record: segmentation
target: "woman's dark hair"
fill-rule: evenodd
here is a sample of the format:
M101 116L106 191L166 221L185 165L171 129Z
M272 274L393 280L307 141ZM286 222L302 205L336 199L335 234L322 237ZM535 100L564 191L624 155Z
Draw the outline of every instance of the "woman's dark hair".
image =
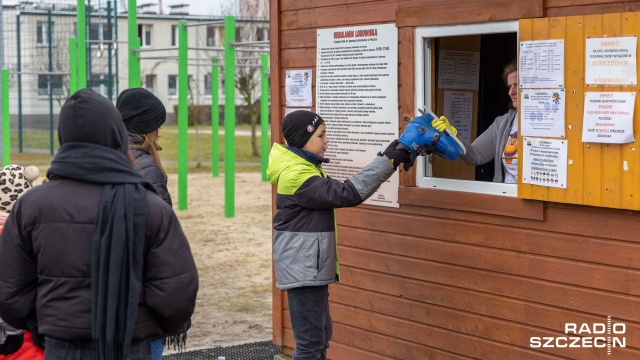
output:
M506 65L504 66L503 71L503 80L505 84L509 85L507 82L507 78L509 74L518 71L518 67L517 59L514 59Z

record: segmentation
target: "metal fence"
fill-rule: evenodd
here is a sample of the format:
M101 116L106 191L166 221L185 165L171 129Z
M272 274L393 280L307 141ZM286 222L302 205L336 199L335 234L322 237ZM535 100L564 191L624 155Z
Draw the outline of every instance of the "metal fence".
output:
M63 103L69 97L70 71L70 38L76 36L77 25L76 0L50 0L38 2L16 1L2 1L2 44L0 50L3 68L10 71L10 82L11 148L12 162L24 165L48 166L58 146L57 129L58 114ZM115 15L116 1L99 1L87 2L86 10L87 24L87 85L111 99L117 95L117 52L115 46Z

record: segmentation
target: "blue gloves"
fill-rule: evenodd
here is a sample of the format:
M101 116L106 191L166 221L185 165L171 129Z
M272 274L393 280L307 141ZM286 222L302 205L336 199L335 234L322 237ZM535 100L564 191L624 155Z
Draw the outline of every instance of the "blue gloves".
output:
M430 125L434 117L428 113L424 113L412 120L406 127L403 133L398 140L401 143L405 145L413 152L419 152L419 148L424 145L432 143L435 135L440 133ZM436 131L427 131L431 129ZM437 135L439 139L441 135Z

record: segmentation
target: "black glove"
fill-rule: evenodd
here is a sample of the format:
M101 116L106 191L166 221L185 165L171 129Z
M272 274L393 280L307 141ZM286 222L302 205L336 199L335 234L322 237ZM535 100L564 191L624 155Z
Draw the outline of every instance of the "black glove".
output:
M400 142L399 143L397 139L392 142L389 145L383 152L378 154L380 156L384 155L388 157L391 161L395 169L402 163L405 171L409 170L415 161L416 154L410 150L407 146Z
M23 344L24 340L24 333L19 335L11 335L7 336L4 343L0 345L0 355L9 355L14 353L20 349Z

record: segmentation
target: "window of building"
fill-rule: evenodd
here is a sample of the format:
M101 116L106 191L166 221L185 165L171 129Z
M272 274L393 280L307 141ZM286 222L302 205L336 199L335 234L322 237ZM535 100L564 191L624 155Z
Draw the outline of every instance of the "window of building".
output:
M468 126L469 143L472 142L492 124L496 117L508 112L509 98L502 79L502 68L517 56L517 41L518 21L504 22L467 25L422 27L416 28L415 38L416 88L415 103L419 106L424 105L439 115L445 115L445 108L454 104L450 101L445 106L445 99L451 91L458 92L465 91L472 100L471 120ZM419 159L416 163L417 185L423 187L517 197L517 185L492 182L493 176L493 161L484 165L467 165L461 159L450 161L431 155ZM478 54L478 68L476 74L480 74L477 88L469 89L456 89L445 85L441 87L434 75L440 72L440 61L447 61L451 66L451 52L464 52ZM448 60L442 60L445 54L449 54Z
M109 78L107 74L103 73L92 73L90 79L88 79L89 85L95 92L100 94L104 96L109 96L108 92L110 84Z
M205 96L211 96L212 94L212 90L211 77L212 79L211 73L207 73L204 77L204 92Z
M139 24L138 27L138 38L139 36L141 42L141 46L145 47L149 47L152 46L152 25L146 24Z
M179 84L178 79L178 75L168 75L168 96L171 97L176 97L179 95L178 92L178 88ZM192 75L188 75L188 89L192 89L193 84L193 80L194 80Z
M64 97L64 79L63 75L58 75L38 74L37 84L38 88L38 96L49 96L49 79L51 79L51 89L54 97Z
M113 24L96 23L92 23L89 27L88 39L93 41L97 41L101 40L100 37L100 31L102 31L102 40L112 40L112 30Z
M256 40L259 41L268 41L269 39L269 28L263 27L258 27L256 30Z
M243 29L238 27L236 28L235 41L236 42L241 42L243 41L242 32Z
M206 46L211 47L219 46L219 43L217 42L216 33L216 27L214 26L207 26L206 29Z
M144 80L144 88L153 93L155 93L156 79L156 75L154 74L146 74Z
M168 96L177 96L178 86L178 80L177 82L178 76L176 75L168 75Z
M178 46L178 26L176 25L172 25L171 28L171 46Z
M46 21L38 21L36 25L36 39L37 45L42 46L49 46L49 38L50 26L52 32L54 23L52 22L50 23Z

